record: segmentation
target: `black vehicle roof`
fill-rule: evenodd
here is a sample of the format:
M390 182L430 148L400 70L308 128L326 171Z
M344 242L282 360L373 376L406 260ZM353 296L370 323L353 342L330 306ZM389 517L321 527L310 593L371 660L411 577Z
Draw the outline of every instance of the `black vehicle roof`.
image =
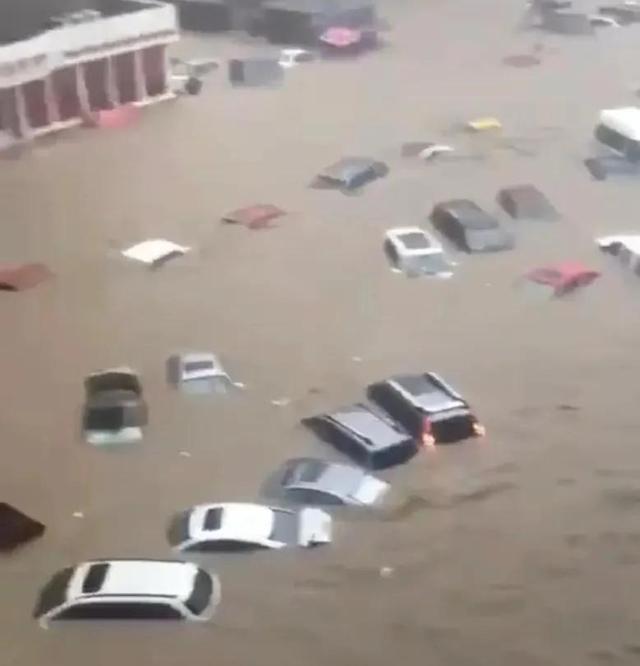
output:
M358 403L328 414L329 418L365 441L371 450L382 450L401 443L407 439L407 435L385 418L364 404Z
M478 230L493 229L499 226L497 219L488 213L472 200L466 199L456 199L438 203L435 208L437 210L446 211L457 218L461 225L470 230Z

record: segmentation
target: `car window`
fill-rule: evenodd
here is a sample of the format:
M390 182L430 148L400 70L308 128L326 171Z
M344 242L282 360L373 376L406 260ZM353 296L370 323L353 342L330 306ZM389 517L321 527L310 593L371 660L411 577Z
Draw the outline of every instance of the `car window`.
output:
M302 504L331 505L339 505L343 504L342 500L334 495L319 490L295 488L288 491L288 496L293 500Z
M508 245L508 240L503 230L499 228L492 229L472 230L466 230L466 237L467 243L471 249L479 251L486 248L501 247Z
M204 529L209 530L216 530L220 529L222 518L223 508L215 508L207 511L204 521Z
M183 617L179 611L168 604L162 603L111 602L95 602L79 604L65 610L55 617L62 619L111 619L115 620L134 619L170 619Z
M185 603L186 607L195 615L200 615L209 606L213 592L213 582L211 576L206 571L199 569L194 579L194 586L191 594Z
M110 565L107 563L101 563L97 564L93 564L90 568L83 582L82 588L82 592L86 594L97 592L102 586L106 577Z
M289 544L295 544L298 542L299 524L297 513L280 510L273 510L273 524L271 532L268 538L273 541Z
M238 552L252 550L261 547L255 543L228 539L220 539L218 540L206 540L200 541L192 545L185 549L186 552L192 552L196 553L201 552L230 551Z

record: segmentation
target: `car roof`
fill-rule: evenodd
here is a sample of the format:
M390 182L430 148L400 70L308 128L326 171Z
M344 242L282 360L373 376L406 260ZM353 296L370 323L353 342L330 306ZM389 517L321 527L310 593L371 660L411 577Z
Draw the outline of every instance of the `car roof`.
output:
M640 108L636 107L621 107L618 108L602 110L600 113L600 123L630 139L636 141L640 141Z
M265 505L246 503L219 503L194 506L190 511L189 530L191 538L202 540L212 539L254 542L267 539L272 530L274 518L274 508Z
M392 425L389 421L370 409L365 405L358 403L331 413L327 416L337 423L365 439L368 446L371 450L380 450L403 442L408 437Z
M442 248L439 242L431 235L419 227L398 227L387 230L385 237L395 242L402 244L408 252L418 252L423 253L426 251L430 253L438 253L442 252ZM424 241L420 244L413 244L411 241L407 242L407 237L420 236Z
M143 560L95 560L78 565L70 582L68 597L73 598L116 595L167 596L186 599L192 591L194 578L198 572L198 567L194 564L177 561ZM82 587L87 575L95 565L108 565L102 584L95 592L83 593Z
M364 471L354 466L311 458L301 458L287 462L288 477L283 484L286 489L297 488L310 488L340 497L345 497L358 488L366 474ZM305 473L309 474L306 478Z
M396 375L387 380L387 383L406 397L417 406L427 410L464 406L466 405L465 401L457 392L434 373L425 373L410 375Z
M379 163L371 158L359 157L345 157L322 170L321 176L327 178L344 181L348 181L360 174L367 171Z
M476 203L469 199L456 199L438 203L435 208L441 210L445 210L455 216L458 220L466 229L479 230L493 229L499 226L497 219L484 210Z

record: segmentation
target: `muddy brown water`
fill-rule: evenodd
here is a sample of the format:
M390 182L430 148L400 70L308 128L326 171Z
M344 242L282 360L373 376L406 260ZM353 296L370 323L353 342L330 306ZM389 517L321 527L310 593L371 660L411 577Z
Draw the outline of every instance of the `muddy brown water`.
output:
M595 39L546 36L517 30L522 4L505 0L405 1L383 6L392 25L386 49L351 63L313 63L294 69L280 90L231 90L222 74L213 75L201 95L147 110L139 126L115 132L79 130L38 142L19 159L0 161L1 260L46 261L57 274L56 280L19 294L2 294L0 497L49 525L44 538L0 561L2 666L149 664L375 665L393 662L423 666L637 664L640 637L640 455L638 448L640 284L597 253L594 235L638 228L638 183L628 179L596 184L582 166L598 109L635 103L637 27L599 32ZM338 520L333 546L308 552L219 556L205 562L221 575L224 601L210 624L65 624L44 631L29 617L39 587L60 567L95 556L168 556L164 528L172 512L201 501L254 499L265 476L285 457L331 453L296 425L302 415L361 398L366 383L392 372L437 369L470 399L488 430L487 439L439 449L385 474L407 504L388 514ZM422 224L435 200L468 195L493 210L497 188L518 181L538 184L565 216L557 225L517 226L518 247L511 253L460 258L454 279L443 282L408 280L387 270L380 237L388 226ZM142 372L152 418L143 443L121 451L94 450L79 439L78 428L83 376L97 368L125 362ZM215 350L246 390L223 400L180 396L165 386L164 361L176 349ZM531 267L565 258L581 260L603 272L601 279L572 298L551 302L528 298L513 283ZM316 171L347 153L387 159L391 173L354 198L306 187ZM118 249L147 237L163 237L195 247L193 253L154 272L120 258ZM274 230L257 232L218 223L223 213L253 202L273 203L290 211ZM400 157L400 144L414 140L446 140L479 159L425 164ZM454 134L452 125L479 115L496 115L523 152ZM175 51L223 58L268 50L245 39L187 37ZM542 63L528 69L506 68L503 57L535 50ZM278 408L270 402L284 396L292 403Z

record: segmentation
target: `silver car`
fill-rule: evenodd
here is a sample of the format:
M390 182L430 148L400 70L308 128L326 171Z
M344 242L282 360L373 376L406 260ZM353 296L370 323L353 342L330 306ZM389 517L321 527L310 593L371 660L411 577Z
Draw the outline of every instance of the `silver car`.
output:
M188 353L176 354L170 357L167 362L167 374L169 382L185 393L193 394L214 393L226 393L234 387L234 383L218 359L214 354L206 352L190 352Z
M284 464L278 476L279 491L288 499L302 504L371 506L380 504L389 491L390 485L361 469L350 465L311 458L296 458L288 461Z

